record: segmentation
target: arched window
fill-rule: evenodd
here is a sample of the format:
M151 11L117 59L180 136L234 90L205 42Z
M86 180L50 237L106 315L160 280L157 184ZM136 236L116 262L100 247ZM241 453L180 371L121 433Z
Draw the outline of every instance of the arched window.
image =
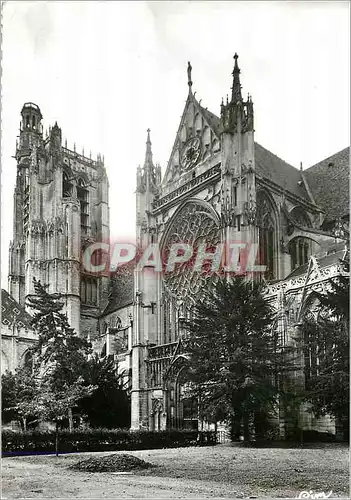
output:
M106 357L107 349L106 342L103 346L102 351L101 349L100 357L102 358Z
M82 276L81 279L81 288L80 286L81 300L82 304L93 306L98 306L98 297L97 278L88 276Z
M69 178L66 172L63 172L62 181L62 195L64 198L69 197L71 197L72 193L72 184L69 180Z
M311 383L313 383L313 378L319 374L320 366L326 353L327 343L332 342L332 338L328 340L322 332L323 332L318 324L328 312L323 308L322 308L319 300L313 292L306 300L304 310L302 322L302 330L304 350L304 365L305 385L306 389L311 389Z
M23 357L23 367L28 369L32 369L33 367L33 357L31 352L30 351L26 351Z
M86 281L83 277L81 280L81 291L80 289L81 299L82 303L86 303Z
M35 129L36 127L35 115L34 117L33 115L32 120L32 128Z
M122 327L122 322L120 318L121 317L116 317L114 323L114 328L119 329L123 328Z
M80 203L81 215L81 231L83 235L88 234L89 224L89 192L86 186L84 181L80 178L77 183L77 197Z
M167 343L170 342L170 311L169 313L170 307L169 301L170 300L166 299L163 304L163 343Z
M307 263L311 255L311 240L301 237L297 237L289 242L289 252L291 256L291 269L293 270Z
M265 278L269 280L274 278L274 268L275 248L276 244L275 239L275 217L272 204L267 196L264 192L260 191L257 194L257 222L259 242L259 264L266 266Z

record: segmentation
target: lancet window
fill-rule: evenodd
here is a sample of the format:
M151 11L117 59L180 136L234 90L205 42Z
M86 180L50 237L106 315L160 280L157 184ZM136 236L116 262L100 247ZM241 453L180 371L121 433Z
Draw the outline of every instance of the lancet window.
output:
M65 172L63 172L62 181L62 195L64 198L69 197L71 197L72 193L72 188L73 186L70 180L69 179L68 174Z
M298 237L290 241L289 246L289 252L291 256L291 269L293 270L307 263L310 257L311 253L311 240L306 238Z
M81 276L81 302L86 305L97 306L98 304L97 282L97 278L89 276Z
M272 203L265 193L260 190L257 194L257 221L259 244L259 265L266 265L266 271L264 277L269 280L275 278L275 266L276 244L276 220Z
M78 179L77 186L77 197L80 203L81 215L81 231L84 236L88 233L89 225L89 192L87 188L83 179Z

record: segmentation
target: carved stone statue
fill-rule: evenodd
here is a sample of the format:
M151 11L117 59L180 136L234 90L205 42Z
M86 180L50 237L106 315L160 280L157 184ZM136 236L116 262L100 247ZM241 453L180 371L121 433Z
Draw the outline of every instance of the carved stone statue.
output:
M188 64L187 70L188 80L188 84L190 88L192 86L192 82L191 77L192 67L189 61Z

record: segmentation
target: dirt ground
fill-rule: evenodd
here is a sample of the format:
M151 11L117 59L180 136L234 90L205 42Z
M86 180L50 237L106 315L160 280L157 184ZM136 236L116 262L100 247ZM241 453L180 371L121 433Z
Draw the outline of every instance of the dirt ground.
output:
M127 452L158 466L151 469L131 474L95 473L77 472L67 469L69 465L92 455L105 455L109 453L90 453L53 456L8 457L2 459L2 499L23 498L103 498L107 499L140 498L190 498L254 498L258 497L279 498L295 498L303 491L330 494L329 498L349 497L349 464L348 447L340 445L326 445L319 447L300 449L287 449L267 448L263 449L243 448L228 444L202 448L182 448Z

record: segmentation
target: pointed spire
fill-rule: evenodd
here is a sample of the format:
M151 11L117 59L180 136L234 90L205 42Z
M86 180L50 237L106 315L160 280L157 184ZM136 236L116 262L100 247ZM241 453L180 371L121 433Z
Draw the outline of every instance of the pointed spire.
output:
M67 138L65 138L65 147L67 150Z
M152 145L150 137L150 129L147 129L147 133L146 150L145 161L145 165L150 164L148 165L152 165L152 152L151 145Z
M232 102L235 103L242 100L241 90L240 79L240 70L238 66L238 62L237 61L238 57L237 53L235 53L234 58L235 62L233 71L232 73L233 77L232 98Z
M188 77L188 81L189 91L190 93L192 90L192 76L191 78L192 67L190 62L188 62L187 73Z

